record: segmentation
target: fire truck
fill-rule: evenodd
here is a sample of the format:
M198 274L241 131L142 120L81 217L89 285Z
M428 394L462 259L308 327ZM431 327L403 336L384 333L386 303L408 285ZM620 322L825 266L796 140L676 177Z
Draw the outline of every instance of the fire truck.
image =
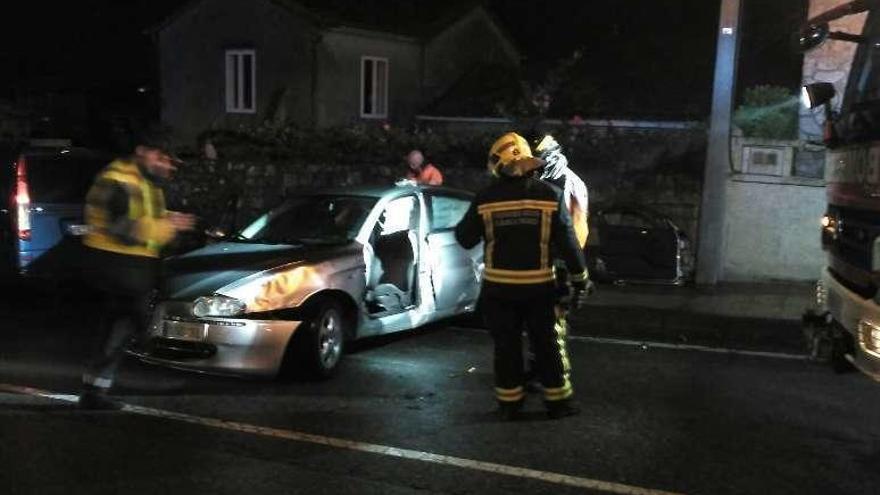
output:
M798 40L802 49L809 50L826 42L855 43L857 48L838 112L832 110L831 101L837 95L834 86L824 82L805 85L802 89L802 101L805 106L825 113L823 140L826 146L825 173L827 185L827 212L821 220L821 237L828 259L816 287L816 307L804 315L805 330L813 357L830 363L836 371L856 368L880 382L880 245L880 0L857 0L840 5L809 20L799 34ZM866 21L861 33L831 31L829 21L867 11Z

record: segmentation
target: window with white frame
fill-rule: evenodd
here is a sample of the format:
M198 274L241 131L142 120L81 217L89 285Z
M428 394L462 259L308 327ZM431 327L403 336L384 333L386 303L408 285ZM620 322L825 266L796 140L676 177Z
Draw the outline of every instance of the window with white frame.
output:
M226 50L225 58L226 74L226 111L230 113L255 113L256 109L256 51L251 49Z
M385 118L388 114L388 69L389 63L387 58L371 57L362 57L361 62L361 117L368 118Z

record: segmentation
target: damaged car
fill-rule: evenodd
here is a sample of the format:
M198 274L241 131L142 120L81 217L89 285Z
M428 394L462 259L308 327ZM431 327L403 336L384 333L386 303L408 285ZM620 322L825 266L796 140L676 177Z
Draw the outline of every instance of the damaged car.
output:
M466 251L454 239L454 228L471 203L471 193L450 188L398 185L385 188L360 188L320 191L292 196L233 236L168 260L164 267L162 292L153 314L147 337L134 353L148 362L202 372L239 375L272 376L288 370L307 371L319 377L329 377L340 363L346 344L355 340L413 329L438 320L473 312L478 298L482 264L482 246Z

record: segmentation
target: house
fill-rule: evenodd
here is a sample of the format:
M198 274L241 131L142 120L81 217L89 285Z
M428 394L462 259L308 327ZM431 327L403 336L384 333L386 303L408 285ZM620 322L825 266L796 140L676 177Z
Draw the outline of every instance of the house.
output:
M519 68L520 54L494 18L480 3L465 5L434 22L429 19L379 23L321 10L321 1L312 6L291 0L194 0L184 6L151 31L158 49L162 123L171 127L182 142L193 143L199 133L212 128L227 128L270 121L322 127L345 125L366 120L405 124L464 79L489 66Z

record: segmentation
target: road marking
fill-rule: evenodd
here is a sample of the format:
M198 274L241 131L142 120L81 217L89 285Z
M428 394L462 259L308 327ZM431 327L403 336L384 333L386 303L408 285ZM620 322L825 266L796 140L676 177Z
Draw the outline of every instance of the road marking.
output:
M770 358L796 360L808 360L809 356L802 354L783 353L775 352L742 350L727 348L720 348L698 345L669 343L597 337L581 336L576 336L568 335L569 340L604 344L621 345L652 348L651 347L666 349L694 351L721 354L727 354Z
M651 347L664 349L703 352L719 354L724 354L781 359L796 360L810 360L809 356L805 354L782 353L778 352L742 350L729 348L722 348L698 345L669 343L650 341L571 335L570 333L566 338L570 341L577 341L602 344L619 345L647 348ZM477 328L455 327L462 330L488 333L487 330Z
M165 410L125 404L122 411L138 415L158 418L225 430L349 450L454 467L540 481L560 485L591 490L604 493L627 495L682 495L677 493L538 470L407 449L362 442L295 431L192 415ZM78 395L61 394L30 387L0 383L0 391L21 394L67 402L76 403Z

